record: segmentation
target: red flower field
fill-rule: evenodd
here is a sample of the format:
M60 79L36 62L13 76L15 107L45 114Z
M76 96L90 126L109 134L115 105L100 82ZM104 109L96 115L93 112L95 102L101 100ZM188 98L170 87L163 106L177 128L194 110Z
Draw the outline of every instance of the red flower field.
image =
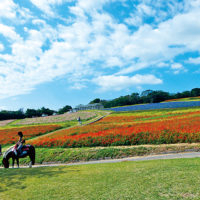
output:
M49 136L48 135L38 139L34 139L31 143L37 146L42 146L51 147L55 146L66 147L99 146L122 145L149 144L175 143L192 142L200 142L200 109L182 109L178 110L174 110L158 111L132 112L119 114L113 114L91 125L80 127L76 127L63 130L57 131Z
M18 139L18 137L17 133L20 131L22 131L24 135L25 139L32 138L30 137L41 135L48 132L61 128L61 126L57 125L45 125L41 126L33 126L12 128L4 129L0 129L0 144L9 144L16 143Z

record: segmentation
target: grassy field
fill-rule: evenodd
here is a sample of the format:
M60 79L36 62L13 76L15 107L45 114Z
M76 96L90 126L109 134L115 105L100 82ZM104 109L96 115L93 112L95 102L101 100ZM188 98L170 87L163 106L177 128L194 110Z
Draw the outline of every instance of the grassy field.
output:
M0 199L3 200L17 199L15 200L40 199L44 200L57 199L62 199L69 200L73 199L90 200L121 200L128 199L141 200L145 199L152 200L160 200L199 199L200 193L200 159L184 159L164 160L132 162L126 162L110 164L98 164L74 166L53 167L25 169L0 169Z

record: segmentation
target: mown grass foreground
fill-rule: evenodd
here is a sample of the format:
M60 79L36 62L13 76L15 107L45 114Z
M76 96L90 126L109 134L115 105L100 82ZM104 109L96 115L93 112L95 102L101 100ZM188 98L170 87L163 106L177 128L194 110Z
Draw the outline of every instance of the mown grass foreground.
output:
M175 199L199 199L200 193L200 159L197 158L193 159L185 159L163 160L132 162L125 162L117 163L70 166L38 168L14 169L0 169L0 200L16 199L41 199L45 200L50 199L70 199L93 200L140 199L156 200Z

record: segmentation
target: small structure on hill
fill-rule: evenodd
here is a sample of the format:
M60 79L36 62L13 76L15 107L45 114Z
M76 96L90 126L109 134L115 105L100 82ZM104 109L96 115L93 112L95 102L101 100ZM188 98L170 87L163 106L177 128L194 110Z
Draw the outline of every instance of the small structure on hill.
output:
M89 104L85 105L81 104L72 109L72 112L76 112L82 110L99 110L104 109L104 106L100 103L97 103L93 104Z

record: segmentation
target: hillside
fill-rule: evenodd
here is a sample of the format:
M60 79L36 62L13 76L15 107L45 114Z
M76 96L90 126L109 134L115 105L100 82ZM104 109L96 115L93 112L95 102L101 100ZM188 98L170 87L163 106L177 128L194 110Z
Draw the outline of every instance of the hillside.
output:
M61 122L45 124L25 125L8 125L1 128L0 133L0 140L3 145L3 151L5 151L9 144L14 144L17 140L17 131L23 131L26 139L27 143L33 144L36 148L37 153L36 162L38 163L49 162L72 162L80 160L103 159L107 157L112 158L128 156L145 155L153 153L177 151L180 152L193 149L195 150L199 149L200 135L200 107L193 107L188 108L166 109L140 111L118 112L109 113L108 111L100 111L98 116L83 122L83 125L80 126L76 120L72 126L72 121L68 121L71 126L67 127L65 123ZM28 162L29 159L22 159L21 162ZM48 130L49 126L55 129ZM102 116L106 116L103 119L99 120ZM42 133L40 130L41 128L45 130Z
M81 112L73 113L67 113L62 115L56 116L42 117L34 118L30 118L19 120L7 120L1 121L0 134L0 143L1 145L17 143L16 142L18 139L17 132L22 131L26 139L27 139L43 135L44 134L49 133L58 129L61 129L79 125L77 119L78 116L80 116L83 124L86 124L97 120L103 116L108 114L110 112L106 111L79 111Z
M176 143L199 142L200 140L200 110L199 107L196 108L168 109L162 110L131 112L115 112L100 120L95 123L84 126L78 126L66 129L59 130L53 133L45 135L44 137L36 138L30 141L33 145L40 147L79 147L108 146L127 145L150 144Z
M200 96L196 96L198 97L190 97L184 98L174 99L166 100L163 102L171 102L184 101L200 101Z
M177 101L158 103L153 103L137 105L125 106L121 106L117 107L109 108L106 110L116 111L114 112L128 111L132 111L149 110L165 109L176 108L199 107L200 105L200 101L196 100L198 101Z

